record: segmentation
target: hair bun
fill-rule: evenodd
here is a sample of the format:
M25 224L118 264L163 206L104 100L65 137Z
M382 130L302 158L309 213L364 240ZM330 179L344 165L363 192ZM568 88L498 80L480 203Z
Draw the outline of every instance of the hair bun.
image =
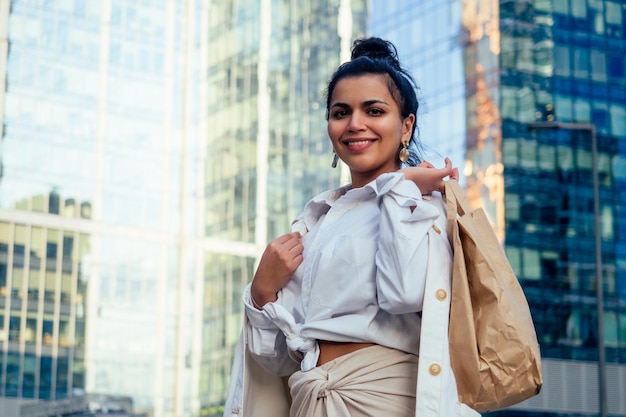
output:
M397 50L391 42L375 37L372 37L364 39L358 39L354 41L352 51L351 59L353 60L359 57L364 56L373 59L377 59L389 61L393 67L399 69L401 68L397 54Z

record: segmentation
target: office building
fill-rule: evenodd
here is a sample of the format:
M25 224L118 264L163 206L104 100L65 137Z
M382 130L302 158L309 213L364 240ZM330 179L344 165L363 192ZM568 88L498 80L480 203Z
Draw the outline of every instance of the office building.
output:
M0 191L0 414L6 417L16 403L40 400L58 401L84 392L130 396L136 411L156 417L197 415L200 404L199 381L202 310L203 266L197 257L207 243L195 220L200 182L198 157L206 136L198 130L204 118L199 106L207 102L198 86L206 60L206 39L200 36L207 24L208 4L202 1L137 2L114 0L91 1L27 0L0 3L0 31L2 82L0 92L2 140Z
M626 238L624 216L626 181L626 145L625 2L604 0L486 1L422 1L410 8L403 2L372 2L379 10L372 15L369 30L409 48L402 53L412 61L428 107L428 113L443 134L440 152L453 153L446 149L459 141L444 132L463 132L464 160L462 164L467 193L473 203L486 209L527 294L541 345L545 382L540 395L512 408L492 415L513 416L601 415L601 403L607 416L626 415ZM594 222L594 159L597 163L599 229ZM597 258L601 260L602 297L596 296ZM593 155L593 136L586 124L596 126L597 156ZM601 326L605 356L601 358L598 340ZM459 92L459 70L463 79L463 91ZM599 373L604 373L604 384L599 384ZM457 108L464 109L460 119ZM440 59L449 66L438 64Z
M60 416L69 417L148 417L148 413L142 414L133 413L133 408L132 399L128 397L122 397L88 394L90 395L79 395L57 400L45 400L33 402L20 407L19 413L19 417L56 417Z
M203 409L210 415L221 415L225 392L229 381L234 346L239 338L242 320L241 292L254 274L255 261L269 241L289 231L290 224L310 197L339 183L342 169L331 169L332 151L326 131L324 89L333 71L340 63L348 60L352 41L365 33L366 1L330 0L317 2L259 1L215 2L210 9L208 83L210 100L207 112L208 136L205 194L207 205L204 221L207 235L223 244L207 252L205 260L206 274L201 391L208 392Z

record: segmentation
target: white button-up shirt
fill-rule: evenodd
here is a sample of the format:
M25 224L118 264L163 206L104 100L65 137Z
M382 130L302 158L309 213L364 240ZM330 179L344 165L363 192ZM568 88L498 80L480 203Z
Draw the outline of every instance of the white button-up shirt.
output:
M348 186L322 193L307 203L302 214L293 222L292 231L298 231L303 235L304 259L287 285L280 291L276 302L266 304L261 312L252 306L248 286L243 297L248 318L247 336L250 352L263 367L276 374L289 375L299 366L304 372L315 367L319 356L318 340L345 342L370 342L415 354L419 352L420 316L416 313L422 310L429 245L428 235L442 211L422 200L421 192L413 182L406 180L401 172L382 175L362 188L352 189Z

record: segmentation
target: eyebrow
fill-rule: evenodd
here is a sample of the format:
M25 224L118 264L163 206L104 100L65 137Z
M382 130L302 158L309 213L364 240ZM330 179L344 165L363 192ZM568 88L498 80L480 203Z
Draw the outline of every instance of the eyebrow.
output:
M389 105L390 104L383 100L375 99L370 99L372 100L367 100L361 103L361 106L365 107L376 104L383 104L389 106ZM338 103L333 103L330 108L335 107L347 108L351 107L348 104L340 102L336 102Z

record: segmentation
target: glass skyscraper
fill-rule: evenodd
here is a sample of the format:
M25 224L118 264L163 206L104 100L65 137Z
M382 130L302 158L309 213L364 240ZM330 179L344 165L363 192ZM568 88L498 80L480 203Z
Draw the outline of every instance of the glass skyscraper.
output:
M598 380L598 331L601 325L606 360L605 381L605 407L609 415L626 415L626 286L626 224L624 220L626 196L626 60L626 3L622 1L554 1L531 4L503 3L500 9L501 40L500 81L505 203L506 250L526 290L545 358L556 359L547 361L545 394L523 405L525 409L545 409L557 412L597 413L599 409ZM537 120L579 124L593 123L597 132L597 166L599 190L599 231L594 224L594 192L592 134L584 130L528 131L528 124ZM599 234L603 288L601 311L597 308L595 233ZM557 381L562 385L560 390L553 386Z
M201 394L199 390L202 326L203 250L209 243L196 220L201 204L200 143L206 146L205 133L198 131L205 121L206 92L197 87L205 77L207 48L205 34L208 17L208 2L175 0L166 2L38 0L3 1L0 11L0 66L3 70L0 94L2 140L0 182L0 414L9 417L20 401L60 399L83 392L131 396L136 410L149 412L153 416L189 416L198 414Z
M204 406L207 415L220 415L229 378L234 346L239 337L243 315L241 296L243 288L252 279L256 260L269 241L289 231L290 222L299 214L307 200L321 191L339 185L342 168L331 169L332 149L326 131L324 89L333 71L340 63L348 60L352 41L365 33L366 1L332 0L309 2L247 0L216 2L210 5L208 83L210 100L207 110L208 135L205 186L203 191L207 204L202 218L206 233L217 243L206 251L205 264L207 280L204 301L204 329L201 391L208 391Z
M505 416L600 415L600 401L598 375L598 317L596 281L592 138L589 131L572 129L529 130L529 122L561 122L565 128L593 122L597 130L601 269L604 284L602 318L605 352L605 408L611 416L626 415L626 257L624 212L626 193L626 30L626 2L599 0L490 1L486 0L459 1L420 1L410 8L403 2L372 2L374 10L368 30L375 35L395 40L421 85L428 111L421 117L428 130L443 129L434 150L455 156L450 147L458 146L463 158L454 160L463 170L467 193L473 204L485 207L528 296L540 341L544 365L544 386L540 395L510 409L492 414ZM462 139L445 133L450 131L462 133ZM426 144L432 138L422 135ZM427 126L434 119L436 127Z

